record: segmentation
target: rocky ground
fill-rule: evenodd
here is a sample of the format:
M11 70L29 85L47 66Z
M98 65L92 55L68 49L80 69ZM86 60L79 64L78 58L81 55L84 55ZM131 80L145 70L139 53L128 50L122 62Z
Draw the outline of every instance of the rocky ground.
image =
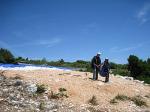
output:
M104 78L100 77L98 81L91 80L92 74L88 73L72 71L58 71L54 70L50 71L38 70L36 71L0 71L0 112L150 112L150 86L140 81L134 80L130 77L124 77L111 75L110 78L111 79L109 83L103 83ZM130 98L137 97L142 99L144 105L138 105L132 100L120 100L114 99L118 94L130 97ZM44 84L44 92L37 92L41 84ZM61 92L60 90L61 87Z
M8 78L1 74L0 75L0 112L64 112L85 111L85 109L82 109L80 110L74 107L71 103L63 102L63 98L59 99L51 99L46 91L43 93L37 93L37 84L32 83L23 81L20 77L18 77Z

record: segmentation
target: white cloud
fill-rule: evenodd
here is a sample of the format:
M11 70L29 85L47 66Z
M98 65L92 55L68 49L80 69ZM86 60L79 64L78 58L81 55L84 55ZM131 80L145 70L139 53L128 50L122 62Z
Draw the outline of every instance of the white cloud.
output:
M137 46L133 46L122 48L120 48L116 46L111 48L110 51L113 52L125 52L129 51L134 50L143 46L142 42L141 44L135 45Z
M55 46L57 44L61 42L61 39L59 38L54 38L51 40L39 40L35 42L35 45L43 45L49 47Z
M19 47L32 46L41 46L50 47L54 46L58 44L62 41L60 38L52 38L54 39L48 40L44 39L32 41L33 42L27 42L15 45L12 45L12 47Z
M138 20L140 23L141 24L143 24L147 22L147 20L148 22L150 18L148 16L150 15L148 15L150 12L150 3L146 4L138 11L137 16L136 16Z

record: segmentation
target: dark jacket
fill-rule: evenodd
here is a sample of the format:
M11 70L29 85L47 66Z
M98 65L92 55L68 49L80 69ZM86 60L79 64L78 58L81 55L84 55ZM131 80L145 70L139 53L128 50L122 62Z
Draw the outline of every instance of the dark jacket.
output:
M110 65L109 63L105 63L105 61L102 67L102 68L104 71L105 72L109 73Z
M101 60L100 57L94 56L92 59L91 63L91 67L94 68L94 64L99 65L101 64Z
M100 75L104 77L106 77L109 73L110 68L110 64L109 63L105 63L105 61L101 68Z

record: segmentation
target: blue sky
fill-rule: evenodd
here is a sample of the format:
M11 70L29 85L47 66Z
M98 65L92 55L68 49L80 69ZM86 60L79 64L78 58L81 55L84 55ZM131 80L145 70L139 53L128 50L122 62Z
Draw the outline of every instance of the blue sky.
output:
M147 59L150 55L150 0L0 0L0 47L6 48L13 52L14 56L19 56L26 57L34 59L41 59L44 57L48 60L57 60L62 58L66 61L75 61L80 59L85 60L90 60L98 51L102 52L101 57L103 61L106 56L112 61L118 63L127 63L127 59L130 54L134 54L143 59Z

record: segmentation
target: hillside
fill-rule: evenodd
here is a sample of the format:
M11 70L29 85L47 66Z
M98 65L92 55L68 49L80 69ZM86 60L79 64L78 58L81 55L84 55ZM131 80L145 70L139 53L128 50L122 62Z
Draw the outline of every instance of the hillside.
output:
M0 88L4 88L4 86L4 85L7 86L7 82L12 82L7 80L14 80L18 76L20 81L21 80L24 85L25 82L25 85L32 84L37 84L39 85L44 84L47 89L46 93L42 94L43 95L36 94L36 98L29 95L29 92L20 91L25 95L21 97L26 97L26 99L31 99L36 102L44 102L44 105L48 105L48 103L56 105L56 109L52 109L45 106L43 106L43 109L44 110L36 109L34 108L39 108L41 103L37 103L38 106L34 106L28 110L30 111L35 109L35 111L40 111L47 112L51 111L66 112L80 112L78 111L85 112L150 112L150 87L149 85L137 80L133 80L133 79L129 77L115 76L112 73L110 76L110 82L108 83L104 83L104 78L100 76L98 81L94 81L90 78L92 78L92 74L87 72L68 71L60 70L33 70L23 71L7 70L5 71L1 71L1 75L4 75L6 77L7 81L6 82L4 78L0 78L0 83ZM27 106L20 107L20 105L16 105L12 106L11 103L4 103L4 101L9 101L7 100L9 96L10 98L11 91L7 98L2 95L4 91L5 90L1 90L0 101L1 102L0 108L2 108L7 111L5 112L11 112L3 107L8 106L6 107L12 110L18 110L13 108L22 108L22 110L19 110L24 112L26 109L23 108L30 108ZM66 89L65 94L65 95L61 97L55 95L58 95L59 91L57 91L61 88ZM8 88L13 86L11 85L7 87L5 87L5 89L10 89ZM22 86L24 91L26 86ZM52 98L52 94L56 96ZM17 89L14 86L13 89ZM117 96L121 97L119 98L115 97ZM13 100L17 100L17 98L15 99Z

